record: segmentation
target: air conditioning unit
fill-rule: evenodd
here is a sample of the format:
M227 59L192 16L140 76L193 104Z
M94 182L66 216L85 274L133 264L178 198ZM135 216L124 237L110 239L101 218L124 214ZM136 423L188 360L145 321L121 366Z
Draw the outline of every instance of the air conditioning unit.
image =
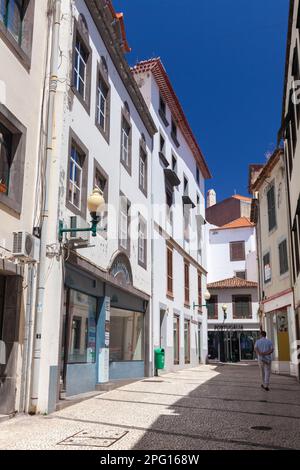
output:
M40 240L32 235L24 231L18 232L13 232L13 256L17 258L23 259L25 261L33 261L38 262L39 258Z

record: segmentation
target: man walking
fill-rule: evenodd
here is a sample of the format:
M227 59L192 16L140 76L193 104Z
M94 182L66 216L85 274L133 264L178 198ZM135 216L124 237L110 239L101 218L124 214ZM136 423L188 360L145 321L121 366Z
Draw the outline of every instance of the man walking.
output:
M272 354L274 350L272 342L266 338L266 332L261 330L261 335L260 339L256 341L254 348L258 358L258 362L260 369L261 373L262 381L261 387L267 391L269 391L269 386L271 370Z

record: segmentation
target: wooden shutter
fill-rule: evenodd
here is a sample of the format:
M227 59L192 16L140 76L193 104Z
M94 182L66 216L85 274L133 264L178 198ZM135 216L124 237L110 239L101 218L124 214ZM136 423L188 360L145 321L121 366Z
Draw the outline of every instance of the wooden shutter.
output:
M200 271L198 271L198 306L199 304L198 309L200 311L202 311L202 275Z
M239 241L241 242L231 242L230 245L230 260L232 261L236 261L245 260L245 242L243 241Z
M189 291L189 266L188 262L185 262L184 265L184 276L185 294L185 304L187 304L188 305L190 300Z
M171 248L167 247L167 294L172 295L173 295L173 251Z
M287 248L287 242L288 241L284 240L279 244L279 254L280 270L280 274L283 274L287 272L288 271L288 267Z
M268 213L269 231L271 231L276 225L276 216L275 197L275 187L273 186L272 185L267 194L268 209Z

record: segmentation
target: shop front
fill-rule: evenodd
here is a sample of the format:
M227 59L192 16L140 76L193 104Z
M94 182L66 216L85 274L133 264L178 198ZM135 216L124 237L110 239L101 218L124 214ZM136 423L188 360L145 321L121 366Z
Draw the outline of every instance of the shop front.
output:
M88 271L89 263L81 263L77 256L77 266L68 263L65 276L65 290L62 325L60 380L60 397L71 396L95 390L98 384L102 384L112 380L121 379L142 378L150 372L149 350L149 317L148 313L149 297L133 288L131 271L129 261L124 255L119 255L112 264L108 273L104 273L98 269Z
M244 329L243 325L226 325L226 327L222 325L215 325L214 330L208 331L208 356L209 360L214 360L224 362L228 362L251 361L256 359L254 348L256 340L259 338L259 330L250 330Z
M274 348L274 354L273 352L274 359L272 362L272 371L276 373L291 373L290 366L291 357L290 354L290 346L288 312L288 307L283 308L266 313L266 319L267 331L269 339L273 342Z

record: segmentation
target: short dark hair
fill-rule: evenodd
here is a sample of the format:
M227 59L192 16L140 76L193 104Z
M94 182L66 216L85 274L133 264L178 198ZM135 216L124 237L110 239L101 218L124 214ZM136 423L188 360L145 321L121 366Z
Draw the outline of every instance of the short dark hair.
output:
M260 332L261 336L266 337L267 335L265 331L262 331Z

